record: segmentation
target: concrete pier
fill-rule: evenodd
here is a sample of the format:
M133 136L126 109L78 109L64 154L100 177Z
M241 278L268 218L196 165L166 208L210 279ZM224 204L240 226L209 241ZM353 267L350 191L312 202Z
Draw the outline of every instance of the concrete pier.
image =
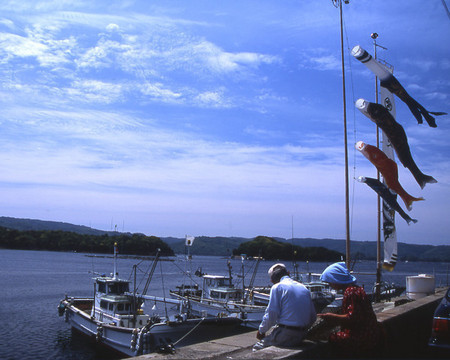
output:
M373 305L378 319L384 327L386 335L384 347L381 351L383 358L427 358L431 356L430 350L426 345L431 332L432 319L434 311L444 295L446 288L441 288L436 290L435 294L413 301L409 301L404 297L397 298L390 302ZM174 354L164 354L154 353L136 357L137 360L164 359L168 360L177 359L212 359L216 360L245 359L312 359L329 358L326 348L327 343L325 339L321 339L316 336L309 336L300 347L292 349L269 347L253 353L252 348L256 341L256 330L246 333L214 340L184 347L176 350Z

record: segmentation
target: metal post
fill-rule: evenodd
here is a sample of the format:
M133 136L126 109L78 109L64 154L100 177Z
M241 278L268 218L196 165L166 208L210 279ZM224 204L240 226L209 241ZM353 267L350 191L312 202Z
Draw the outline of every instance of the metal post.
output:
M345 162L345 198L346 220L346 264L348 269L350 269L350 241L349 200L349 182L348 159L347 127L346 108L346 94L345 77L344 56L343 33L342 5L342 0L339 0L340 20L340 30L341 52L342 83L343 99L343 111L344 133Z
M378 302L380 301L380 294L381 272L381 199L379 195L377 197L377 265L376 276L375 297L375 301ZM374 59L377 60L377 45L376 40L379 34L373 33L370 35L374 42ZM379 101L378 96L378 78L379 77L375 76L375 95L376 103L380 102ZM376 129L376 135L377 147L380 148L379 128L377 124ZM380 173L377 169L377 179L380 180Z

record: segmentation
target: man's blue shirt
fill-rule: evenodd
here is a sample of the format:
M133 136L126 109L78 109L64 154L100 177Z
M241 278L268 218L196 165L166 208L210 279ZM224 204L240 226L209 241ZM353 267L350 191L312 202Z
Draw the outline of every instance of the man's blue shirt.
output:
M261 323L259 329L259 333L266 333L270 328L276 324L281 324L289 326L302 327L308 327L312 325L316 318L316 312L312 301L310 292L305 286L298 282L293 280L288 276L283 276L279 283L273 285L270 291L270 299Z

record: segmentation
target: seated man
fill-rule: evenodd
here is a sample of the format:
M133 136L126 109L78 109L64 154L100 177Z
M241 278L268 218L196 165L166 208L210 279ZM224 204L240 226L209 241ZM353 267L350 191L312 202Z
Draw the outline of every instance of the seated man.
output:
M274 284L270 291L270 299L258 331L257 336L258 341L252 349L257 350L270 346L294 347L299 345L306 334L309 327L313 324L316 319L316 312L312 301L310 292L305 286L289 277L289 274L284 264L275 264L268 271L271 281ZM270 335L265 336L265 332L274 327Z

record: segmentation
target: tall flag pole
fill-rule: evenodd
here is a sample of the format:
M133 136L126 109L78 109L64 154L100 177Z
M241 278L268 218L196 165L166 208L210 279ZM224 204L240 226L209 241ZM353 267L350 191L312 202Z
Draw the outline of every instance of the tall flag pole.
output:
M380 218L381 210L380 201L381 199L379 195L377 197L377 259L376 282L375 294L376 296L376 301L380 301L381 290L380 286L381 282L381 216ZM375 32L370 35L373 40L374 48L374 57L377 61L377 44L376 40L378 36ZM379 102L378 93L378 77L375 73L375 102L377 103ZM377 146L379 149L380 145L379 126L377 124L376 129L376 136ZM380 180L380 173L377 169L377 179Z
M343 112L344 134L345 177L345 216L346 238L346 264L348 269L350 269L350 236L349 203L349 181L348 158L347 128L346 107L346 96L345 73L345 69L343 35L343 24L342 1L346 4L348 4L350 0L332 0L333 5L337 8L339 8L340 16L340 33L341 55L342 86L343 100Z
M344 129L344 135L345 157L345 191L346 225L346 264L348 269L350 269L351 262L350 255L350 236L349 203L349 181L348 158L347 128L346 109L346 94L345 77L344 56L343 33L342 6L342 1L343 0L339 1L340 5L340 26L341 48L341 58L342 76L343 98L343 107ZM346 0L345 3L349 3Z

